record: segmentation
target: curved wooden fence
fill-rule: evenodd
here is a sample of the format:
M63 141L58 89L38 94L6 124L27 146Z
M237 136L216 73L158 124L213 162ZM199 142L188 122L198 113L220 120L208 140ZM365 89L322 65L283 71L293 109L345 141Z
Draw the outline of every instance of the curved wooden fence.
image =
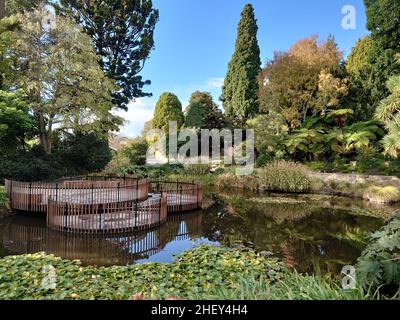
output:
M203 190L201 185L193 183L189 183L176 181L175 182L167 181L152 181L150 184L150 193L166 193L167 195L168 213L175 213L188 211L201 208L202 203L203 199Z
M60 231L90 234L95 233L120 233L129 231L133 229L138 230L148 229L165 222L168 213L183 212L201 208L203 195L202 186L197 184L191 183L158 181L149 183L147 179L141 180L129 178L93 177L84 179L72 178L49 183L35 182L19 182L7 180L5 184L12 209L22 211L47 213L47 227Z
M136 200L141 201L147 199L148 195L149 182L146 180L119 178L110 181L80 180L68 179L68 180L53 182L22 182L5 180L5 186L7 191L11 209L23 211L43 213L47 212L48 199L52 198L63 202L82 203L115 202L132 201Z

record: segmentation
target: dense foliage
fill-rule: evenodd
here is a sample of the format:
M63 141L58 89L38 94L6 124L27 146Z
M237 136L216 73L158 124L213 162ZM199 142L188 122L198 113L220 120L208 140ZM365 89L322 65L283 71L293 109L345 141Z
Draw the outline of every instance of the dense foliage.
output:
M364 0L367 18L367 29L371 32L372 46L368 56L372 69L374 77L374 93L379 100L385 98L387 95L385 84L389 77L400 72L400 67L395 60L395 55L400 53L400 47L399 43L400 35L400 21L398 18L398 12L400 12L400 2L397 0Z
M206 129L219 129L223 128L225 123L223 115L214 101L210 93L197 91L192 94L190 99L189 104L185 111L185 127L189 128Z
M382 142L384 147L385 152L393 157L398 158L400 151L400 75L397 75L390 78L387 83L387 86L391 94L381 102L376 111L375 117L384 125L388 133L384 138ZM399 54L398 59L400 65L400 56Z
M373 45L371 38L368 35L363 38L359 39L347 58L345 65L349 80L349 94L346 99L347 105L353 109L355 114L355 118L365 121L370 120L373 116L376 107L380 100L375 84L372 66L369 62L369 55Z
M222 90L222 94L221 98L226 116L232 119L240 124L245 123L247 119L256 115L259 110L259 104L257 95L258 89L257 77L260 70L261 61L260 58L260 50L258 45L257 36L258 27L256 21L252 5L248 4L244 7L238 27L238 33L235 47L235 51L229 64L228 70Z
M330 109L337 107L337 101L342 95L346 93L346 87L344 82L337 78L339 72L341 59L342 55L339 51L333 38L328 39L325 43L318 45L317 40L317 36L300 40L293 45L286 53L276 52L273 59L266 64L259 76L260 89L259 94L261 103L260 108L263 113L278 112L284 116L289 126L295 129L300 127L308 117L316 114L329 107L329 103L333 104Z
M0 208L5 206L7 201L7 194L5 188L2 186L0 186Z
M151 94L143 92L143 86L151 84L150 80L143 80L140 74L149 55L154 46L154 30L159 17L159 12L153 8L152 0L135 1L125 0L101 1L71 0L61 0L59 10L77 21L91 38L97 52L101 57L100 64L106 75L114 80L119 89L113 91L113 103L121 108L126 109L130 100L140 97L151 96Z
M17 15L21 23L20 28L13 33L14 43L11 49L12 54L16 57L16 72L20 76L14 84L15 88L20 88L27 97L30 109L35 118L39 132L39 143L46 153L51 154L53 145L53 132L66 130L107 132L116 128L120 120L111 114L112 105L111 98L108 93L115 85L106 77L98 64L98 58L93 49L90 37L83 33L80 28L67 18L58 17L56 28L48 29L43 28L41 23L46 16L45 12L41 10L36 10Z
M393 294L397 293L398 297L400 294L400 231L400 214L398 211L386 226L369 237L370 244L367 247L363 252L357 263L357 276L363 287L368 288L377 288L383 285L384 286L383 291Z

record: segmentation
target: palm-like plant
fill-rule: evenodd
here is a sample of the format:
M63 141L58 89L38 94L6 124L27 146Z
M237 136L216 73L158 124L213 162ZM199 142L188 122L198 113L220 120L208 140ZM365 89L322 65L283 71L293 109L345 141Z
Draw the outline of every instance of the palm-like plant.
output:
M301 128L303 129L296 130L290 135L286 139L285 143L288 153L293 155L299 152L302 152L306 154L310 157L313 156L317 156L323 154L325 151L324 141L324 137L325 131L321 129L315 129Z
M391 93L387 98L383 100L379 106L376 111L375 116L384 126L388 133L382 140L382 144L384 148L386 154L390 155L395 158L399 157L400 149L400 75L398 75L390 78L387 84L388 88ZM399 61L400 63L400 56Z
M375 121L369 121L365 122L358 122L346 127L342 129L333 129L325 136L327 144L331 146L332 151L343 155L347 155L354 151L358 151L362 149L370 146L373 142L378 140L383 134L382 130Z

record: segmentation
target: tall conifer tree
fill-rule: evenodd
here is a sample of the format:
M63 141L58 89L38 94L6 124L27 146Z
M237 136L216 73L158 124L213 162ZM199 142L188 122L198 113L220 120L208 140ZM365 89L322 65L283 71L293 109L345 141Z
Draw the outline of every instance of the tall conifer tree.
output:
M258 28L257 23L252 5L247 4L244 9L241 15L241 19L238 26L238 33L235 47L235 51L228 67L228 71L223 86L221 100L223 103L225 114L233 120L237 124L243 124L249 118L251 118L258 113L259 108L258 97L258 86L257 77L261 69L260 51L257 39L257 34Z

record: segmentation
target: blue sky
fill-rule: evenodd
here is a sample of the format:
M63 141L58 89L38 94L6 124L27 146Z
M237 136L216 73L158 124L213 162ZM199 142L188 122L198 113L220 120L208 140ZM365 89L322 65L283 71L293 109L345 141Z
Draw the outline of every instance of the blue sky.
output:
M367 34L365 11L362 0L222 0L153 0L153 4L160 12L160 20L156 27L155 36L155 48L141 73L145 79L150 79L153 83L145 89L153 94L153 98L141 98L130 104L129 111L120 113L128 122L121 131L122 135L131 137L139 135L143 128L144 122L151 119L159 96L166 91L176 93L185 108L189 100L191 93L198 90L211 92L217 103L221 92L221 86L227 70L227 66L234 50L237 27L242 9L246 3L251 3L254 7L259 28L258 39L263 63L272 57L275 50L285 51L299 39L317 34L323 40L330 34L334 35L339 47L347 56L357 39ZM352 5L356 10L356 30L344 30L341 24L344 16L341 9L346 5Z

